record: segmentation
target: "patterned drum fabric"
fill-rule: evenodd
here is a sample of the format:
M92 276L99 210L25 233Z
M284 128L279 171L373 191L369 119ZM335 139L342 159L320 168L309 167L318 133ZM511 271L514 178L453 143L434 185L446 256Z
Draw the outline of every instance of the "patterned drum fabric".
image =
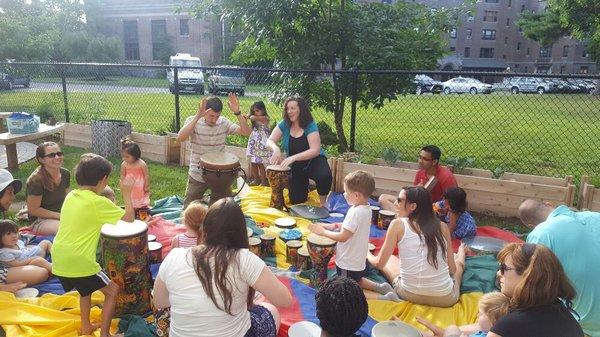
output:
M125 314L134 314L143 316L151 311L150 296L152 281L149 266L147 224L137 219L133 224L120 221L117 225L107 224L102 227L101 234L101 248L104 265L103 267L110 279L119 285L121 290L117 298L115 316L121 316Z
M121 152L121 146L120 142L122 138L131 135L132 131L131 125L128 121L112 120L99 120L91 122L91 151L104 157L120 156Z
M308 251L314 267L314 273L310 278L310 285L314 288L319 288L322 283L327 279L327 269L330 259L334 256L336 242L328 238L312 233L307 237L308 247Z

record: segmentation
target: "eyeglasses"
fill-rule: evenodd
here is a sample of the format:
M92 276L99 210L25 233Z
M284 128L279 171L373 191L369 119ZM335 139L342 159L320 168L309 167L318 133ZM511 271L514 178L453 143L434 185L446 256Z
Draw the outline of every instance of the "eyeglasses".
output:
M429 161L433 161L435 159L431 158L427 158L419 155L417 158L417 160Z
M515 268L511 268L506 265L505 263L500 263L499 266L500 274L503 275L504 275L506 271L512 270L516 270Z
M397 203L399 204L406 200L407 199L403 198L398 197L397 199Z
M58 156L59 157L63 157L64 153L60 151L58 152L54 152L43 155L44 158L54 158Z

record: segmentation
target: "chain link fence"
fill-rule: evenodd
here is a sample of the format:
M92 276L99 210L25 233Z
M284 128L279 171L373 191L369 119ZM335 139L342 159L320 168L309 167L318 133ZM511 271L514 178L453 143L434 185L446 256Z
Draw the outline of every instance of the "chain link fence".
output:
M224 117L235 120L226 103L226 92L233 91L239 93L242 112L248 114L253 102L263 100L273 124L282 119L282 102L288 95L297 94L309 97L313 116L319 123L322 141L331 156L346 151L355 152L354 160L368 163L376 159L416 161L417 152L425 144L437 144L443 151L442 162L485 169L550 176L589 175L596 184L600 184L600 96L590 94L598 84L600 76L567 74L561 75L418 71L314 71L210 67L186 68L152 65L13 63L0 63L0 87L10 90L0 90L0 111L25 111L38 114L45 121L50 115L61 121L84 124L100 119L128 120L137 132L160 134L177 131L196 110L202 94L220 95L224 102ZM245 146L248 139L231 136L230 143Z

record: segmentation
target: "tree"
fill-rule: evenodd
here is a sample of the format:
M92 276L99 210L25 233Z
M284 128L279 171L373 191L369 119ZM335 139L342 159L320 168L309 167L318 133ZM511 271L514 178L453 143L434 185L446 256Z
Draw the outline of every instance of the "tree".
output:
M247 60L251 62L274 60L275 67L297 69L332 69L346 71L353 69L433 69L445 51L445 42L441 35L451 29L455 12L465 8L433 10L425 6L399 1L395 5L373 4L364 4L346 0L305 0L301 1L277 0L223 0L219 1L203 0L189 0L193 11L199 16L211 14L224 17L238 29L247 34L247 38L238 45L233 55L248 55ZM284 73L278 76L280 90L272 95L278 101L293 93L302 94L314 104L334 114L335 129L342 152L348 148L343 125L343 118L348 99L355 93L362 106L382 107L386 101L396 99L398 94L405 92L411 83L407 76L385 75L371 76L361 75L355 83L354 73L343 72L330 75L304 73L300 74ZM243 62L243 56L236 59Z

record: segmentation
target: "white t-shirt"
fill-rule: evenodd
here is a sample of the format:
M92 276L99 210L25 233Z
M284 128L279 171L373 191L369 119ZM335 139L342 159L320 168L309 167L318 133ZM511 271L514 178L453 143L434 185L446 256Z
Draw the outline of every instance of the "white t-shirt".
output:
M214 125L208 125L204 118L200 118L196 124L190 140L191 142L189 174L195 181L203 182L202 172L198 165L202 154L213 152L222 152L225 148L227 136L236 132L241 127L227 119L227 118L220 116ZM195 117L193 114L186 119L184 126L192 122Z
M227 272L227 278L230 282L228 288L232 290L231 315L217 308L204 290L195 272L192 249L174 248L167 256L161 264L157 277L164 282L169 293L169 299L171 306L170 337L207 337L211 336L230 337L243 337L250 327L250 315L247 309L247 297L249 289L257 280L265 265L264 261L246 249L239 250L237 256L238 267L230 266ZM214 292L221 307L224 307L218 296L218 289L213 284Z
M363 271L366 267L366 259L368 251L369 236L372 212L368 205L361 205L357 206L353 206L349 209L341 227L355 234L345 242L337 242L336 259L336 264L339 268L351 271Z

